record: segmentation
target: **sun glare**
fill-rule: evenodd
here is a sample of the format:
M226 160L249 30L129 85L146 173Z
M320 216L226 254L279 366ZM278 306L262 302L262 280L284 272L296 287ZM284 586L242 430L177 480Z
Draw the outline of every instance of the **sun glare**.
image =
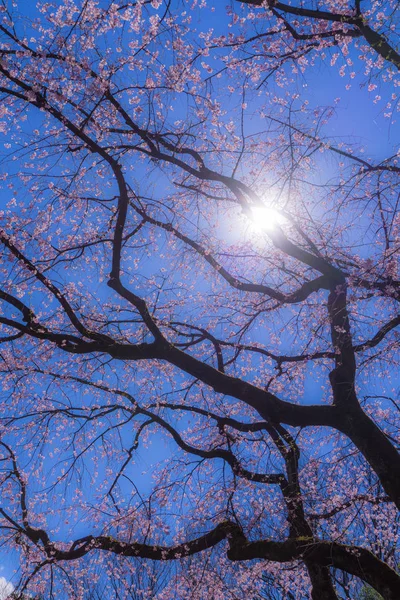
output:
M263 206L252 206L251 211L253 226L257 231L269 231L273 230L280 225L282 218L278 211L272 208L267 207Z

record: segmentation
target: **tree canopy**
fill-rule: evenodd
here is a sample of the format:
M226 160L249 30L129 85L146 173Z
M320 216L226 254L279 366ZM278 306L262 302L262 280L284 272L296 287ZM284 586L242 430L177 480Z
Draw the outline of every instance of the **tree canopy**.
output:
M398 531L400 502L399 406L399 153L396 145L400 58L398 40L398 0L231 1L227 6L203 0L57 0L30 6L25 1L2 0L0 7L0 146L2 189L0 211L1 505L1 549L16 564L13 597L229 600L247 598L334 600L359 597L400 598Z

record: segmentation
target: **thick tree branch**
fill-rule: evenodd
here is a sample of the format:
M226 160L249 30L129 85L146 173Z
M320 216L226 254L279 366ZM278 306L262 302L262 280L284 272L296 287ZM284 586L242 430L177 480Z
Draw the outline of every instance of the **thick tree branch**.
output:
M361 547L349 546L329 541L314 541L305 539L289 540L284 542L262 541L242 543L242 539L233 537L228 552L228 557L232 560L247 560L260 559L273 560L277 562L288 562L299 558L306 559L321 566L337 568L356 576L365 581L381 594L385 600L396 600L400 595L400 578L398 574L370 551Z
M227 538L229 545L228 558L233 561L261 559L275 562L286 563L301 559L323 567L335 567L358 577L372 586L387 600L397 600L400 593L400 577L386 564L381 561L370 551L358 546L348 546L328 541L315 541L302 537L281 542L265 540L249 542L238 525L229 521L225 521L216 526L213 530L195 539L173 546L162 546L120 541L111 536L88 536L72 543L68 550L59 550L54 543L48 542L44 547L46 553L54 560L75 560L94 550L101 550L128 557L146 558L159 561L175 560L190 556L214 547ZM25 535L30 539L30 532L24 531Z
M400 69L400 55L389 43L386 37L374 30L368 25L367 20L363 15L359 13L354 15L317 10L289 5L275 0L268 0L267 5L275 14L277 10L285 14L295 15L296 17L312 19L316 21L342 23L356 28L371 47L383 58L391 63L398 69ZM265 0L238 0L244 4L260 7L265 6ZM354 33L348 34L353 37Z

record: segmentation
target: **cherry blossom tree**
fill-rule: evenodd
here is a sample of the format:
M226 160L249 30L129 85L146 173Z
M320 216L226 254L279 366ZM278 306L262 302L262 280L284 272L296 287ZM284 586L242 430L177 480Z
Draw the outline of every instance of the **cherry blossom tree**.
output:
M329 133L338 101L334 95L328 108L311 102L302 90L318 69L343 76L344 86L370 90L369 104L385 103L384 118L395 129L400 60L396 37L397 1L331 0L287 3L250 0L225 7L175 0L56 0L27 8L26 3L3 1L0 8L0 73L3 195L0 213L1 271L1 525L2 547L18 560L14 597L79 598L306 598L334 600L375 592L387 600L400 598L398 535L400 498L398 363L399 339L399 156L386 140L375 150Z

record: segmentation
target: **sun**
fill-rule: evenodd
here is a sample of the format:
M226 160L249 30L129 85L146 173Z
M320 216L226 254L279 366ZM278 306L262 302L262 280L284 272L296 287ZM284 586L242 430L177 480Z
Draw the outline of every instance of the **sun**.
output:
M280 227L282 221L282 217L278 211L272 208L260 205L250 207L252 224L252 226L258 231L272 231Z

